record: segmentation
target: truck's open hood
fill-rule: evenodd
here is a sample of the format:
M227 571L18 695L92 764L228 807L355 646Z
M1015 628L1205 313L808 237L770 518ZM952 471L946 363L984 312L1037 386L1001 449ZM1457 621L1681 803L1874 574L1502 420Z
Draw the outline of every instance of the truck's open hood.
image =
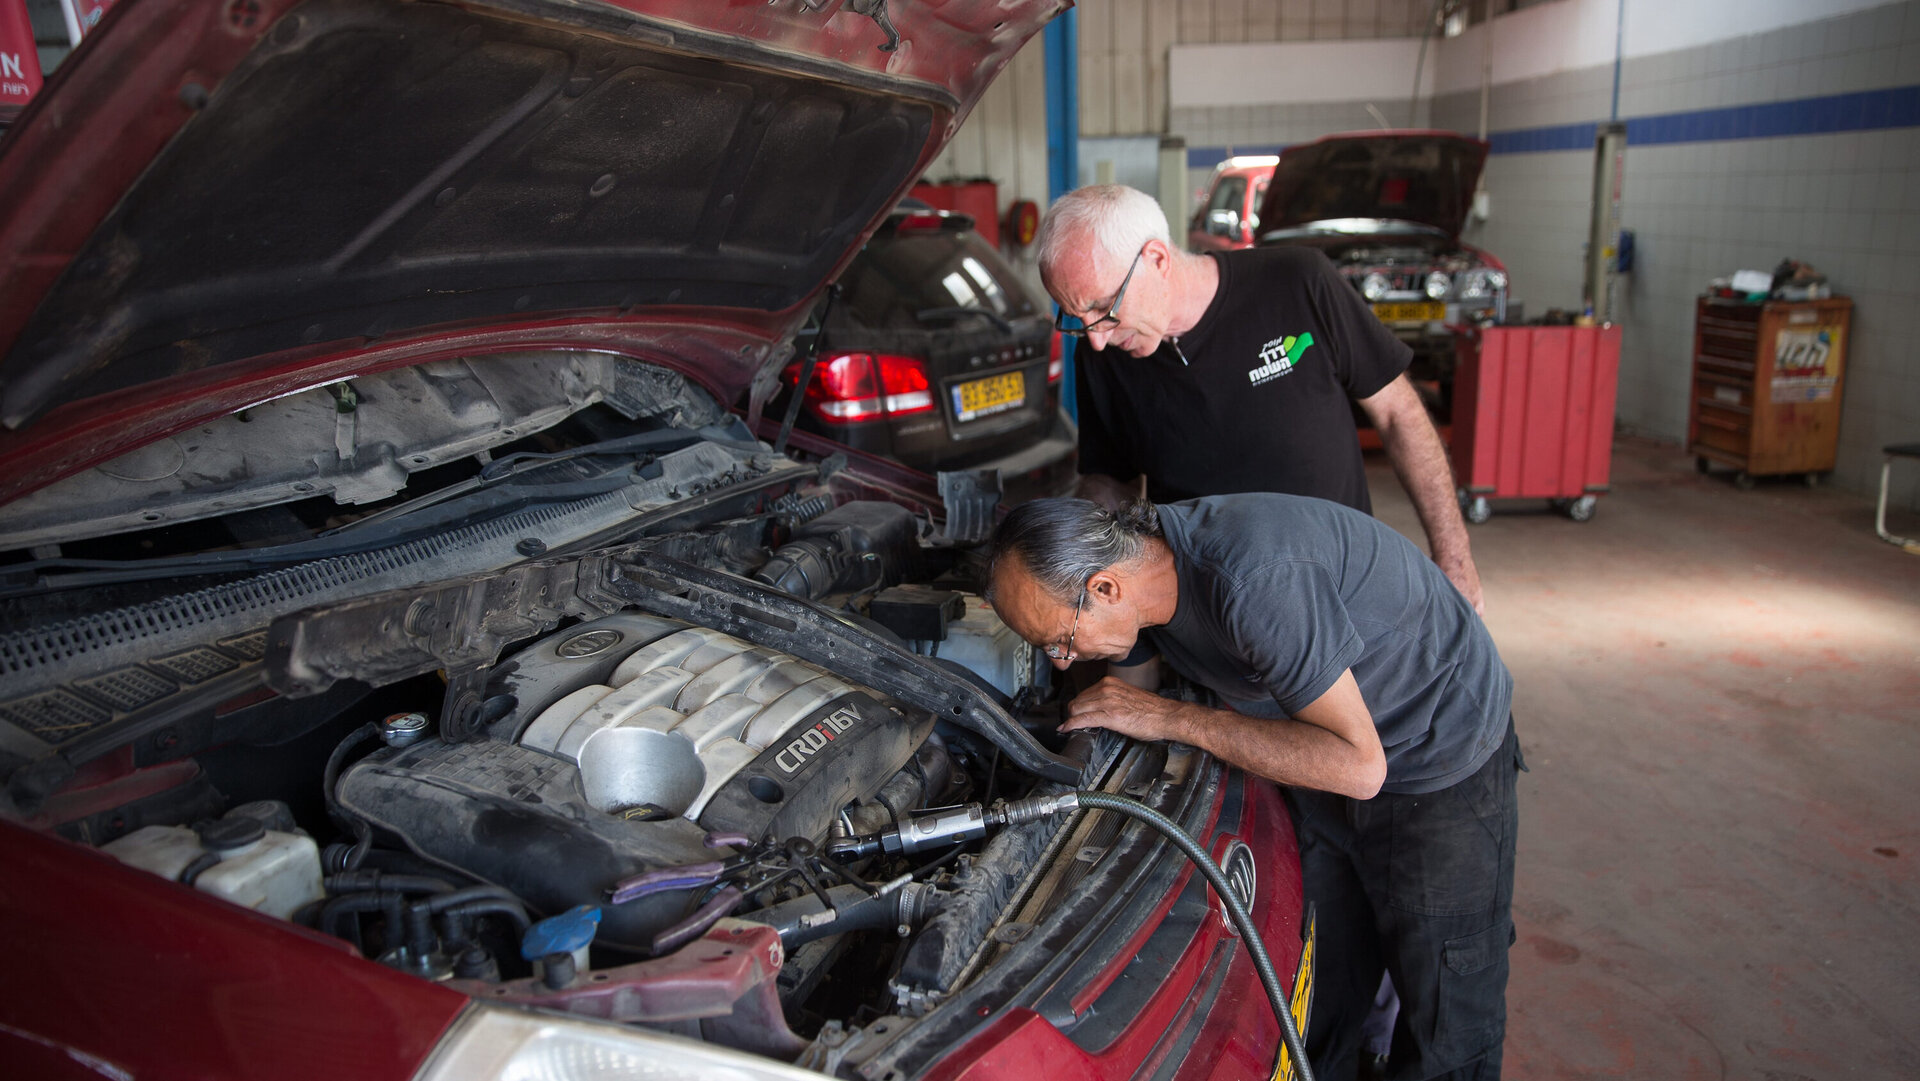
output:
M298 388L472 348L588 348L638 353L679 367L730 401L804 313L806 305L938 150L995 74L1064 1L918 0L886 7L902 40L889 52L887 27L841 0L398 3L389 0L123 0L0 142L0 500L207 417ZM659 342L700 336L711 326L710 348L662 354Z
M1280 156L1260 212L1262 230L1282 229L1336 219L1384 219L1409 221L1437 228L1456 238L1463 227L1489 144L1447 131L1383 131L1334 135L1286 149Z

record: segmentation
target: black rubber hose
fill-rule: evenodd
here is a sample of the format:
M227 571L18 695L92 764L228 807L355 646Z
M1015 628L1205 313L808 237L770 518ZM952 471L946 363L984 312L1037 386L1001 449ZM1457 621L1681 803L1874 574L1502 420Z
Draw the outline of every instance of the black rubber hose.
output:
M1303 1081L1314 1081L1300 1035L1291 1014L1287 996L1248 911L1233 892L1223 872L1210 855L1195 839L1170 819L1142 803L1108 793L1081 790L1074 793L1080 806L1116 812L1150 825L1179 847L1205 878L1219 897L1239 931L1280 1024L1283 1040L1295 1064L1297 1076Z
M433 894L450 892L456 888L452 883L431 876L388 872L362 869L357 871L336 873L323 878L323 887L331 893L344 893L371 890L393 890L411 893L424 893Z
M514 926L519 935L524 937L531 925L528 915L517 903L496 897L484 897L433 910L450 917L466 920L483 915L497 915L506 917Z
M839 914L832 922L808 925L802 917L825 911L817 897L810 894L753 913L751 919L773 925L780 935L784 949L791 951L808 942L854 930L891 929L903 922L901 911L903 900L897 892L870 896L855 886L842 884L829 887L827 891ZM911 915L903 921L912 924L922 923L934 909L925 895L907 903Z
M222 862L222 858L220 854L213 852L204 852L193 860L183 869L178 877L178 881L187 886L193 886L201 874Z
M328 815L339 825L355 837L355 844L344 861L343 871L356 871L371 846L372 828L369 823L346 810L337 800L335 790L340 770L348 753L362 743L380 737L380 728L375 722L368 722L350 733L336 747L330 756L323 772L323 794Z
M390 936L397 937L400 931L402 915L407 899L400 891L383 891L379 892L362 892L338 896L326 902L318 918L318 929L328 935L345 939L359 946L360 942L355 923L355 933L349 936L337 927L343 917L368 912L383 912L388 922Z
M503 887L488 885L479 885L460 889L434 896L423 902L434 912L443 912L460 905L475 901L489 900L512 906L524 914L527 906L517 895Z

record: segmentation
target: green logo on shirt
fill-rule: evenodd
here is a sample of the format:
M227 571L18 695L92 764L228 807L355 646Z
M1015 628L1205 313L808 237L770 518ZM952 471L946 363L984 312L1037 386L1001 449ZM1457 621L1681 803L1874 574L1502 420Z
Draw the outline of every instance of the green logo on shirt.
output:
M1263 383L1289 374L1305 352L1314 344L1311 332L1295 336L1288 336L1268 342L1259 351L1258 356L1262 363L1248 372L1250 383L1257 386Z

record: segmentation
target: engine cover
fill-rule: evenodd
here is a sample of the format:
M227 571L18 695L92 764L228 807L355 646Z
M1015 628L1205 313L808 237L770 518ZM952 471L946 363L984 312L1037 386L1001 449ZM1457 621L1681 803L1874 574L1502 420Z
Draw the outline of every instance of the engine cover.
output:
M905 764L933 729L933 715L853 685L796 658L715 631L653 616L625 614L570 628L537 644L502 666L488 697L511 707L489 730L496 738L455 746L438 741L372 754L349 770L340 783L341 804L399 838L420 855L510 888L546 912L601 902L614 882L653 868L711 861L717 855L702 843L707 831L743 832L754 838L823 840L843 806L872 796ZM601 937L640 946L685 914L691 892L646 897L605 912Z

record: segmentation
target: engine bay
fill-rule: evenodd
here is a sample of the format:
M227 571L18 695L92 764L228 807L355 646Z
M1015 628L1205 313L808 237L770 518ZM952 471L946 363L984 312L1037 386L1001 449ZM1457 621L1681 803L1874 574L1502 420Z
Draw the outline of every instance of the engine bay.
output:
M154 503L185 520L101 537L83 510L89 490L109 485L118 523L140 502L121 463L44 495L10 523L39 543L13 551L0 571L7 689L0 696L0 761L7 817L96 847L137 868L351 943L365 958L494 1002L558 1010L687 1035L828 1070L911 1058L915 1024L940 1048L957 1010L1047 917L1071 926L1080 891L1113 842L1070 814L1010 813L1082 787L1109 786L1197 807L1188 758L1105 735L1056 733L1062 706L1045 663L981 598L985 570L976 547L941 523L990 521L992 478L953 480L946 514L835 460L774 453L682 380L629 372L632 362L545 357L535 367L559 393L545 408L514 379L518 403L461 415L541 417L537 430L507 442L446 419L471 456L424 455L413 482L360 506L361 483L293 497L297 462L341 463L337 403L391 401L380 386L309 391L317 402L282 409L258 468L159 481ZM456 362L436 383L477 393L497 384L488 358ZM390 418L364 418L356 431L399 430Z

